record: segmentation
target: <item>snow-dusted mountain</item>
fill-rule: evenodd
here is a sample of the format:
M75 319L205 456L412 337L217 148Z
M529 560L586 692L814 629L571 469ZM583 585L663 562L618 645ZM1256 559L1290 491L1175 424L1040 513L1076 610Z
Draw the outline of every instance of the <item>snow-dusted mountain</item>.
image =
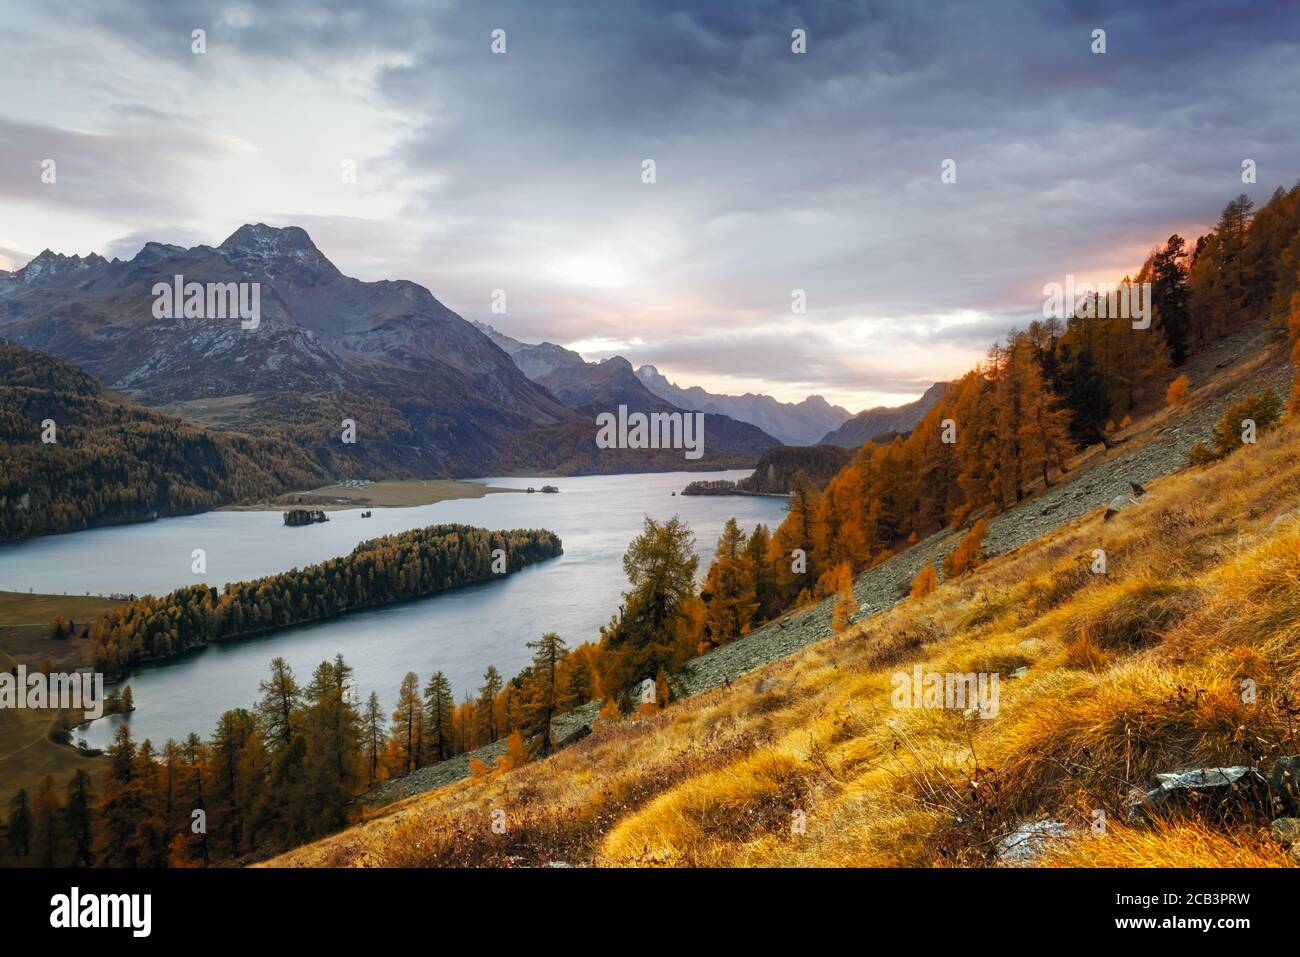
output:
M474 322L475 326L511 357L521 371L568 406L589 413L625 405L631 411L649 412L700 411L706 413L705 430L711 441L722 442L727 448L759 453L780 444L777 439L753 424L713 410L681 405L658 395L644 385L625 358L616 356L597 362L588 362L577 353L550 342L528 344L505 335L486 323Z
M653 392L680 407L725 415L755 425L789 445L813 445L827 432L836 428L852 415L843 408L829 403L821 395L813 395L798 403L781 402L769 395L748 393L740 396L713 394L698 386L681 387L671 382L652 365L643 365L636 370L637 377Z

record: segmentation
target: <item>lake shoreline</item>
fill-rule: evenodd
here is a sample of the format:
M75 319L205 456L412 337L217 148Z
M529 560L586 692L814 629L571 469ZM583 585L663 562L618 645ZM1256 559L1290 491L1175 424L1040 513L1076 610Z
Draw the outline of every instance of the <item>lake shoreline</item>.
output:
M548 528L563 540L563 555L477 587L463 586L421 600L362 609L328 620L238 639L227 639L134 669L114 686L131 685L138 710L128 719L118 714L76 730L93 747L106 748L118 723L129 722L136 737L160 741L194 732L206 737L223 711L251 703L271 657L283 656L301 676L341 652L355 668L358 694L377 691L386 707L392 703L405 673L443 671L457 691L478 689L487 664L512 674L528 664L527 642L554 630L573 645L597 639L627 586L621 558L648 515L661 520L679 513L696 534L695 552L706 567L727 518L735 517L744 525L779 523L785 506L777 497L686 498L672 495L698 473L651 473L617 476L564 477L487 475L473 477L475 495L422 507L374 508L372 518L361 519L361 511L333 511L328 522L286 529L275 510L216 510L203 514L34 540L11 550L0 548L0 582L24 593L95 592L158 596L204 581L215 587L280 574L351 553L360 542L432 524L460 524L489 529ZM525 494L526 486L558 485L561 494ZM738 470L703 477L737 480L749 474ZM206 571L193 569L195 549L203 549ZM486 489L512 487L522 494L490 494ZM14 620L38 623L43 613Z
M295 507L308 507L329 511L341 511L362 508L402 508L423 506L460 499L478 499L490 494L509 493L524 493L524 489L509 488L453 479L407 480L382 480L363 484L339 483L305 491L286 493L268 501L221 506L213 511L281 511Z

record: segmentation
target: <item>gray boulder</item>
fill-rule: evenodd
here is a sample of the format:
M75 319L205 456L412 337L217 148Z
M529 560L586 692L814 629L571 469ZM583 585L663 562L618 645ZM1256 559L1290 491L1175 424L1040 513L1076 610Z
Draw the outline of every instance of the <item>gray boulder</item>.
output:
M1166 813L1188 810L1211 816L1225 817L1241 807L1255 801L1262 805L1267 797L1268 782L1256 768L1244 766L1193 769L1156 775L1158 786L1135 799L1129 806L1129 822L1138 823Z
M996 854L999 862L1007 865L1018 866L1033 865L1037 859L1052 843L1068 840L1075 836L1075 831L1068 825L1059 821L1046 819L1041 821L1022 823L1010 834L1000 839L996 846Z

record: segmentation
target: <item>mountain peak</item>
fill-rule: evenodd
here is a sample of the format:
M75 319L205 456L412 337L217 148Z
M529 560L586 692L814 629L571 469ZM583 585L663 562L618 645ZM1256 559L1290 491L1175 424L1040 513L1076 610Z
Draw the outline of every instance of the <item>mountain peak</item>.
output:
M599 365L606 366L611 369L616 369L620 371L632 372L632 368L631 363L625 358L617 355L600 361Z
M315 283L340 275L339 271L315 245L306 231L298 226L273 227L263 223L242 225L217 248L231 262L242 269L262 272L269 277Z
M316 248L305 230L297 226L275 227L260 222L255 224L244 224L228 237L219 248L225 249L251 245L260 245L271 244L314 249Z

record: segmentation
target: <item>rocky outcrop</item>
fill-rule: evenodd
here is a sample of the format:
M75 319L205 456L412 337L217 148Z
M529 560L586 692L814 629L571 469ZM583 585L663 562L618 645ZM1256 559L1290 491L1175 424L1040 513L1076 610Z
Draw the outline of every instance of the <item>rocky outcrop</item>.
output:
M469 777L471 773L471 762L477 760L491 769L506 752L506 741L502 739L493 743L444 761L425 766L405 776L382 782L360 797L365 806L378 807L427 791L448 785ZM579 733L578 741L589 733L600 711L601 701L589 703L557 717L552 721L551 732L557 748L573 742L568 739ZM585 726L586 732L580 733Z
M575 729L554 742L553 749L558 750L576 743L584 739L592 733L592 724L584 723L579 725Z
M1273 839L1284 849L1288 850L1293 858L1300 862L1300 818L1293 817L1275 819L1271 824L1270 833Z

